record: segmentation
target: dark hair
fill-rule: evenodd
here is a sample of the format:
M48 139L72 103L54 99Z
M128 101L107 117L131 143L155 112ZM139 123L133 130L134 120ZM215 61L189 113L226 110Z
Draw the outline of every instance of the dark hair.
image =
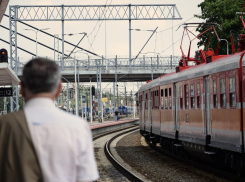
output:
M35 58L31 60L24 66L23 73L22 81L27 89L32 93L34 94L41 93L46 93L54 91L57 87L61 79L61 74L59 66L53 61L45 58Z

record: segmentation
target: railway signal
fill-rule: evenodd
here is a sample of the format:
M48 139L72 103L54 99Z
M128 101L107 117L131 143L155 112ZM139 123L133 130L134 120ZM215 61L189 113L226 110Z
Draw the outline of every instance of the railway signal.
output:
M92 86L92 96L95 96L95 88L96 87Z
M8 63L8 53L6 49L1 49L0 52L0 63L5 63L3 62Z

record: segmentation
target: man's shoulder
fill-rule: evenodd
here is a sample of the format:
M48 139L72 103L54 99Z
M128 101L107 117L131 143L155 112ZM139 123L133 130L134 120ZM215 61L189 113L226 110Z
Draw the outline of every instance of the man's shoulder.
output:
M24 111L22 110L20 110L18 111L6 114L1 115L0 118L0 122L4 123L5 122L9 122L7 123L11 122L10 123L15 121L16 118L24 117Z

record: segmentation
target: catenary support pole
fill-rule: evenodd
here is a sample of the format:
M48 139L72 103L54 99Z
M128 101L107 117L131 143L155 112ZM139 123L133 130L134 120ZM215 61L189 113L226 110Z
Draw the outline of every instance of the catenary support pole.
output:
M78 113L78 117L79 115L79 106L80 92L80 85L79 87L80 83L80 80L79 75L80 77L79 70L79 64L78 60L76 60L77 66L77 96L76 94L77 99Z
M62 4L62 70L64 70L64 4Z
M78 96L77 91L77 75L76 71L77 69L76 60L74 56L74 60L75 74L75 108L76 116L78 116L78 107L77 100L78 102L77 94Z
M92 96L91 83L92 77L90 77L90 122L92 125Z
M67 112L69 112L69 86L67 81Z
M129 4L129 69L131 72L131 61L132 63L131 56L131 4Z
M113 82L113 103L114 113L116 108L115 94L115 82Z

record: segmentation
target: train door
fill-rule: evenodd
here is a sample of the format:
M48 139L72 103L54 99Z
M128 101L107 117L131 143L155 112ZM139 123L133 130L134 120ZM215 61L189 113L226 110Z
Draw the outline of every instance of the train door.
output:
M174 106L173 108L175 117L174 118L174 125L175 137L177 140L178 136L178 132L177 128L179 127L177 127L178 123L178 103L177 92L178 94L177 89L177 83L174 83L174 97L173 95L174 101Z
M205 76L204 79L204 87L205 91L204 89L205 101L205 122L204 127L205 127L204 131L204 135L206 135L206 136L211 134L211 130L210 115L210 99L209 84L209 76Z
M144 131L145 129L145 94L143 91L143 94L141 96L141 107L140 105L141 108L140 109L141 113L140 114L141 120L140 125L141 123L140 128L140 129Z
M142 99L142 109L140 115L141 113L142 123L141 121L142 124L140 129L145 131L145 92L143 92Z

